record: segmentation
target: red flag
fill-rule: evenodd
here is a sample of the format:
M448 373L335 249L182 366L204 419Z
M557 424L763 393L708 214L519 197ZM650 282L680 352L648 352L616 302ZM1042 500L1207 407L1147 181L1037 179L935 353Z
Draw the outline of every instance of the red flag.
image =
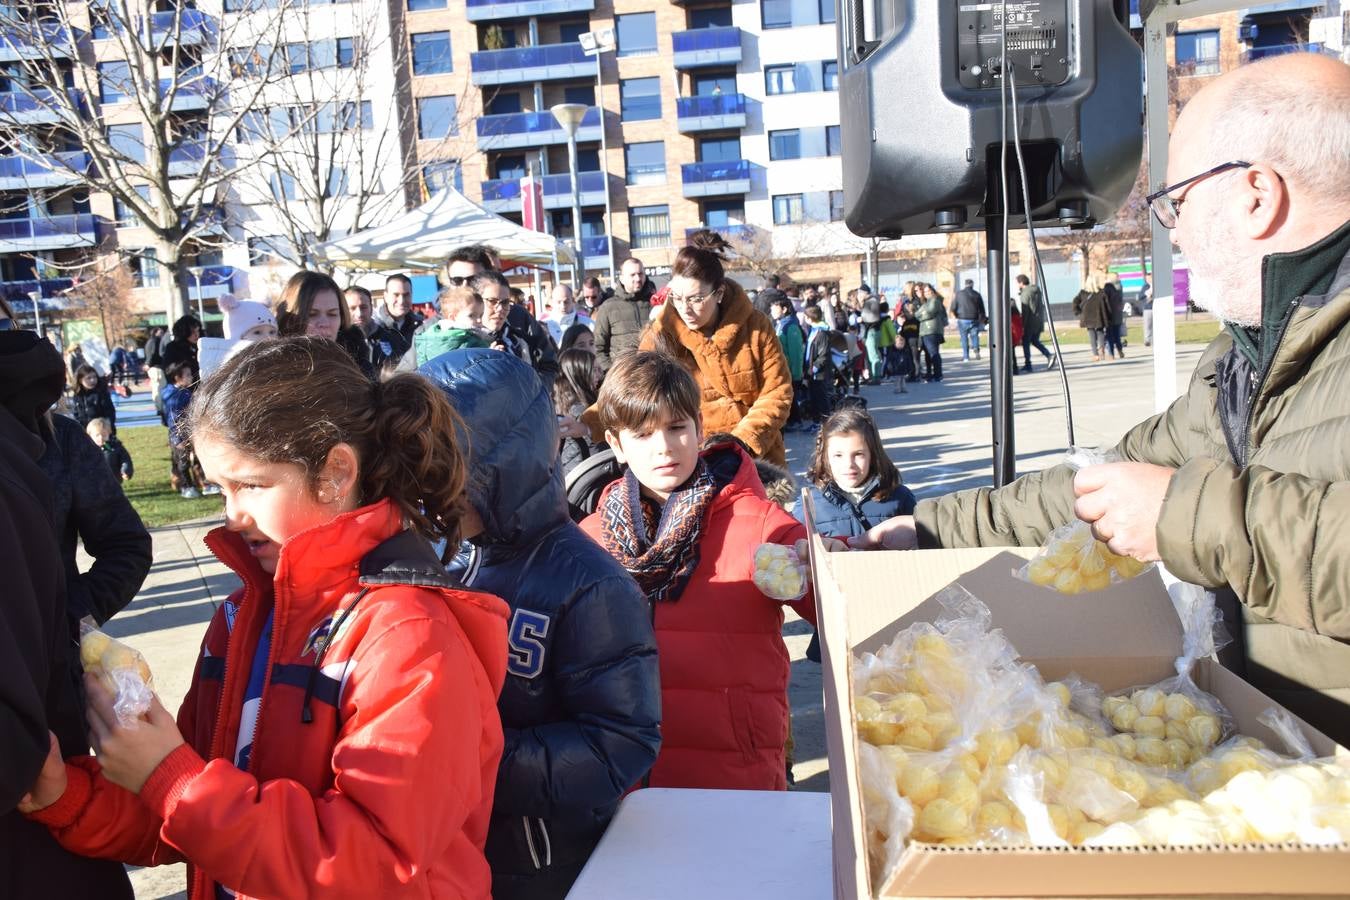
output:
M521 179L520 184L520 191L522 203L522 223L524 228L536 231L546 231L544 222L543 191L542 179L531 175Z

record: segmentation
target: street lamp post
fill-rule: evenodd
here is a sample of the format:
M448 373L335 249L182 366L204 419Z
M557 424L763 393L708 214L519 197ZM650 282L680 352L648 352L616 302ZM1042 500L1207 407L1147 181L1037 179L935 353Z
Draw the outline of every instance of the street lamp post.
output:
M44 330L41 315L40 303L41 301L41 289L39 280L39 289L28 293L33 304L35 321L35 330L39 337L44 336Z
M204 267L196 266L192 266L187 268L193 278L196 290L196 298L198 313L198 319L201 323L203 330L205 329L205 320L203 303L202 298L200 277Z
M600 159L605 191L605 228L609 276L610 285L616 284L613 245L612 214L607 166L607 145L605 109L603 95L602 54L616 49L615 31L611 26L580 34L579 40L586 55L594 57L596 62L596 105L600 114L601 138Z
M584 253L582 248L579 175L576 133L587 110L584 104L564 103L553 106L550 111L568 136L568 153L572 195L572 210L575 256L573 271L573 286L576 291L580 292L580 282L584 269Z

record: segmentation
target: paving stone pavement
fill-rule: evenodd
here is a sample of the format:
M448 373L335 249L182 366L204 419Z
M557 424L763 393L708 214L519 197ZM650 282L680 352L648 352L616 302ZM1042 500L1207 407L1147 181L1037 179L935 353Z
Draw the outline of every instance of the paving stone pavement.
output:
M895 394L891 384L861 388L881 430L886 449L920 498L990 483L990 407L987 359L963 363L947 344L943 383L909 385L909 394ZM202 634L215 608L239 582L206 551L202 538L220 520L207 520L154 529L154 565L138 597L106 626L109 633L140 649L152 667L157 688L166 707L176 709L187 689ZM1125 361L1092 363L1087 348L1067 348L1065 354L1074 404L1076 441L1080 446L1112 445L1128 427L1152 414L1153 361L1143 348L1131 347ZM796 751L797 790L828 791L820 666L803 658L812 632L805 622L791 614L783 632L792 660L790 695ZM1057 462L1067 445L1059 378L1037 358L1035 373L1015 378L1015 444L1018 472L1035 471ZM139 900L184 897L185 869L181 865L131 871ZM803 476L814 439L809 434L788 434L788 465L799 479ZM1203 347L1184 344L1178 351L1178 382L1184 386Z

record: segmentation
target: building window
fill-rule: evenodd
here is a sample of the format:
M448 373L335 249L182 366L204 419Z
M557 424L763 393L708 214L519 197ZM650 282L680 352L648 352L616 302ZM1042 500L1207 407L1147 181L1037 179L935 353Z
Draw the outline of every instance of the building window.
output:
M826 156L835 157L841 155L841 127L837 125L826 126Z
M830 216L830 222L836 222L844 220L844 194L842 190L833 190L829 192Z
M765 67L766 93L771 95L796 93L795 66L791 65Z
M1220 73L1219 53L1220 45L1220 33L1216 30L1209 31L1179 32L1175 35L1175 56L1177 69L1181 75L1211 75Z
M407 0L407 9L412 12L439 9L444 9L447 5L446 0Z
M727 199L729 200L708 201L703 204L703 215L702 219L705 226L712 228L726 227L744 222L744 210L742 201L738 199Z
M629 185L658 184L666 182L666 167L664 149L664 141L630 143L625 147L626 170L626 180Z
M132 161L139 163L144 163L146 159L146 150L143 140L142 124L130 124L108 126L107 131L109 145L114 151Z
M457 107L455 95L424 96L418 99L419 120L418 118L419 137L423 139L440 139L458 134L457 121Z
M349 185L347 176L344 167L335 165L330 168L324 198L334 198L349 195Z
M766 28L790 27L792 23L792 0L761 0L762 26Z
M707 75L693 74L693 96L710 96L729 95L737 93L736 78L734 74L721 74Z
M458 160L443 160L426 164L422 169L423 180L428 193L433 193L452 186L458 192L463 191L462 170Z
M621 121L653 120L661 118L660 79L657 76L648 78L626 79L620 81L621 103Z
M649 55L657 53L658 48L655 12L616 15L617 56Z
M510 179L519 179L525 177L528 172L524 155L504 155L498 157L496 161L496 178L501 180Z
M739 137L730 137L728 138L719 138L703 139L698 142L697 153L697 162L725 162L738 160L742 158Z
M600 171L599 154L598 148L583 148L578 150L577 156L578 166L578 170L583 172L592 171Z
M287 71L291 74L297 74L302 73L310 67L310 57L309 46L306 42L287 43L283 48L287 67Z
M519 113L523 110L520 93L502 93L493 96L488 105L488 113L494 115Z
M773 220L775 225L784 225L800 223L803 219L803 194L776 195L772 197L773 209Z
M132 90L128 63L123 60L97 64L100 95L100 102L104 104L110 104L122 102L130 97Z
M355 40L352 38L338 38L336 41L336 63L338 67L345 68L350 68L354 66L355 58Z
M344 102L341 108L342 112L341 119L342 129L346 131L355 130L358 126L362 130L372 130L374 126L373 117L373 106L372 101L360 101L359 112L359 124L357 116L357 106L353 101Z
M595 106L595 86L590 84L564 86L564 103L579 103L588 106Z
M834 24L836 21L836 12L834 0L819 0L819 20L821 24Z
M269 180L272 196L278 202L298 200L298 182L291 174L284 172L274 172Z
M670 242L670 224L669 209L667 205L635 207L630 209L630 246L634 249L639 249L668 246Z
M770 160L782 160L797 159L801 157L800 131L797 129L769 131L769 150Z
M714 27L728 27L733 24L731 7L729 4L724 6L700 7L688 10L688 24L690 29L696 29Z
M579 41L581 35L588 32L590 28L588 20L580 22L567 22L559 24L559 43L565 44Z
M290 243L287 237L277 236L249 237L247 243L250 266L261 266L288 258L293 258L294 254L288 254L284 250Z
M411 35L413 70L414 75L444 74L452 71L450 32L437 32L419 33Z
M114 208L115 224L119 227L134 227L140 224L140 219L133 207L114 195ZM135 190L142 200L148 202L150 195L150 187L146 185L135 186Z
M834 60L827 60L822 62L822 89L825 91L834 92L838 92L838 62Z
M160 282L160 269L155 248L145 248L138 251L126 261L132 274L134 286L140 288L158 287Z

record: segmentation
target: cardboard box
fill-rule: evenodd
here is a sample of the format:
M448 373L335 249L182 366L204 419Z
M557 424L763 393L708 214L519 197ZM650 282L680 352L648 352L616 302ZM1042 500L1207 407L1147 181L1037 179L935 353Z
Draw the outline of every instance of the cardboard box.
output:
M836 900L860 900L875 897L1070 897L1211 895L1350 895L1350 848L1258 845L1203 848L1116 848L952 847L912 844L894 874L873 894L864 836L857 739L851 710L853 653L878 649L911 623L935 620L942 611L932 596L956 581L985 603L1022 658L1035 664L1047 681L1075 672L1111 692L1172 677L1181 645L1182 628L1156 571L1098 593L1067 596L1018 580L1011 574L1034 550L981 549L827 554L819 538L812 538L811 557L823 654L825 706L833 823L833 860ZM1193 675L1199 687L1216 695L1231 712L1241 733L1258 737L1275 747L1283 746L1255 717L1276 703L1240 678L1210 660L1202 660ZM1347 756L1347 751L1301 722L1318 756Z

